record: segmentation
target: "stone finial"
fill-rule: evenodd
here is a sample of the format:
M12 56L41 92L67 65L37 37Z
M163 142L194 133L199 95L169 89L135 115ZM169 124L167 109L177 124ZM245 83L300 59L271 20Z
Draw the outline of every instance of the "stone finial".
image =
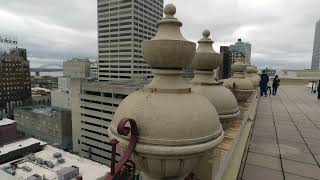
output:
M214 42L209 38L210 34L210 31L208 30L204 30L202 34L203 36L203 38L202 39L198 41L199 46L198 46L193 62L193 66L195 70L201 70L212 71L212 70L217 68L222 61L222 55L219 54L215 52L212 46L212 45Z
M220 117L220 122L227 127L227 124L231 122L236 118L239 113L239 108L235 96L226 88L221 86L221 84L214 79L213 75L214 71L213 70L217 68L222 60L222 55L215 52L212 46L213 42L209 37L211 32L208 30L204 30L202 34L203 38L198 41L199 45L197 50L193 61L193 65L195 70L194 77L191 82L192 86L192 91L202 95L208 98L209 100L216 108Z
M157 33L152 40L148 40L143 42L144 56L145 61L154 69L171 69L175 68L177 69L181 69L191 64L192 59L194 55L196 48L196 44L193 42L187 41L183 36L180 30L182 24L179 20L174 17L176 10L175 6L171 4L165 6L164 11L166 15L159 23L159 28Z

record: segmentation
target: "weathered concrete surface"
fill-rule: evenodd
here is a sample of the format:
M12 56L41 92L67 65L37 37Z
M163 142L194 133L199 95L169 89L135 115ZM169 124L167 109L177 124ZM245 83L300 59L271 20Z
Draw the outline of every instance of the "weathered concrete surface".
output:
M238 179L247 180L297 180L320 179L320 170L319 166L320 162L320 101L316 99L316 96L310 94L310 90L302 86L280 86L279 93L277 96L265 97L261 97L259 102L257 115L247 153L243 161L244 168L240 174Z

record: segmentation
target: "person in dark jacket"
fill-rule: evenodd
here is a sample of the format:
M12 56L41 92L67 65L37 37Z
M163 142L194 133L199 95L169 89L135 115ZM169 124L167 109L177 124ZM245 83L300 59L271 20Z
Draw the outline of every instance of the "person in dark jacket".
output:
M276 75L273 81L272 88L273 91L272 92L273 95L276 95L277 94L277 90L280 84L280 80L278 75Z
M260 85L259 83L260 87L260 94L261 96L265 95L266 98L267 96L267 85L269 81L269 76L267 75L265 70L263 70L261 75L260 76L261 80L260 78Z
M318 95L318 100L320 100L320 79L319 81L317 89Z

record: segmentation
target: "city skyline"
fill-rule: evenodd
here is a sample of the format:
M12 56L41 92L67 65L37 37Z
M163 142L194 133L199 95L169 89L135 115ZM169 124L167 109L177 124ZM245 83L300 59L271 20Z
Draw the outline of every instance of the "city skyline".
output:
M184 21L183 29L187 38L196 41L199 37L198 35L204 27L213 31L213 38L215 42L214 48L218 51L220 45L230 45L239 38L252 44L252 61L259 66L272 65L276 68L310 68L311 64L315 23L320 18L320 14L317 8L320 3L314 0L290 2L286 0L280 1L273 0L269 1L232 0L227 2L218 0L216 1L202 0L198 1L196 6L181 0L165 0L165 4L174 3L181 7L176 14ZM75 57L87 57L97 59L97 8L96 3L89 0L74 0L66 2L61 2L51 1L43 2L36 0L28 2L20 2L16 0L11 1L3 0L4 2L0 9L0 15L5 18L0 19L0 27L1 33L18 35L19 47L27 48L29 52L29 57L32 67L40 66L42 64L61 64L62 60L66 60ZM65 12L63 7L68 7L69 11ZM298 11L308 13L294 13ZM189 13L193 11L197 13Z

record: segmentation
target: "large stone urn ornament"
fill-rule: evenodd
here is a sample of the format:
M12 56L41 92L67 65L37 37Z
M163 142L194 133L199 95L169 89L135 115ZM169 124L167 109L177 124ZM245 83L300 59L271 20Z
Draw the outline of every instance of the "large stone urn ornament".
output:
M192 91L204 96L215 106L219 115L221 124L222 124L224 129L228 129L229 125L238 118L240 112L237 100L234 95L230 90L223 86L221 86L219 82L214 79L214 69L218 68L220 63L222 63L222 55L215 52L212 46L213 42L209 37L210 35L210 31L206 30L203 33L203 38L198 42L199 44L196 54L193 61L193 65L195 77L191 82L192 86Z
M232 91L236 98L239 104L246 105L247 101L251 96L255 90L256 89L253 84L249 79L245 77L245 71L247 67L248 66L241 61L236 61L231 67L231 68L233 71L233 76L225 81L223 85Z
M117 127L123 118L135 119L139 134L138 141L134 151L130 159L136 164L136 168L142 172L143 180L158 180L162 179L171 180L182 180L196 167L202 157L210 150L216 147L223 139L223 130L219 121L219 117L217 112L213 105L204 97L192 92L189 86L182 77L182 68L190 64L194 56L196 47L195 43L187 41L182 35L180 31L182 23L175 18L176 9L174 5L170 4L164 8L165 17L159 23L159 29L155 37L152 40L143 42L144 58L148 64L152 67L154 76L152 82L144 87L144 89L131 94L126 98L122 102L115 113L114 118L108 131L109 137L119 141L119 149L126 150L128 143L128 137L117 134Z

